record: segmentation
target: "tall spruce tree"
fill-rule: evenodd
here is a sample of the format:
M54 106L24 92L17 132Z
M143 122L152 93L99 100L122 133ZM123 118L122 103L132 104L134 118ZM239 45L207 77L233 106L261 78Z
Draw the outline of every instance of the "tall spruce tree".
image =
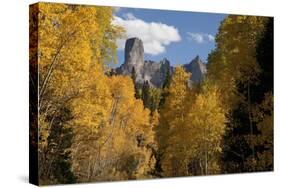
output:
M170 85L171 79L171 72L169 68L166 73L166 75L165 80L163 84L162 89L161 97L159 105L161 107L164 105L166 97L168 96L168 89Z
M57 115L52 117L48 117L48 118L52 125L50 131L48 138L48 143L45 152L40 154L41 169L40 170L40 180L41 180L40 184L56 184L75 183L76 178L71 170L71 161L70 154L71 154L70 150L73 140L73 131L71 127L68 123L73 119L71 112L67 108L63 107L58 111Z
M150 89L150 85L148 81L147 80L143 83L142 90L142 97L143 103L145 108L150 108L150 95L149 93Z
M135 93L135 98L138 99L142 97L142 89L140 85L136 80L137 76L136 74L135 67L133 67L131 73L131 77L133 81L134 85Z

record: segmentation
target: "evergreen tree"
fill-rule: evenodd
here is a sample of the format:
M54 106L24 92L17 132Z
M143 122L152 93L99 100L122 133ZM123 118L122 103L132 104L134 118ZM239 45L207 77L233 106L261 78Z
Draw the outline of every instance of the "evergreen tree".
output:
M142 90L142 100L145 108L150 108L150 95L149 93L150 89L150 85L148 81L147 80L143 83Z
M133 67L131 73L131 77L133 81L135 90L135 98L138 99L142 97L142 90L141 86L136 80L137 76L136 74L135 67Z
M161 100L162 90L163 89L155 88L151 87L149 90L149 110L150 108L151 112L155 112L154 111L159 109L159 105Z
M48 138L48 143L45 152L40 153L41 158L40 159L41 164L40 175L40 184L57 184L74 183L76 180L76 178L71 170L71 160L70 156L71 154L70 150L73 140L73 131L69 124L68 124L73 118L70 111L66 108L59 109L58 115L52 117L48 117L52 125L50 131Z
M163 84L162 89L161 98L159 104L160 107L164 105L163 104L165 103L165 100L168 95L168 89L170 85L171 79L171 72L169 68L166 73L165 80Z
M131 77L133 81L134 84L136 84L136 72L134 67L133 66L131 73Z
M164 90L164 88L168 88L170 84L171 80L171 73L170 69L167 69L166 73L165 80L162 87Z

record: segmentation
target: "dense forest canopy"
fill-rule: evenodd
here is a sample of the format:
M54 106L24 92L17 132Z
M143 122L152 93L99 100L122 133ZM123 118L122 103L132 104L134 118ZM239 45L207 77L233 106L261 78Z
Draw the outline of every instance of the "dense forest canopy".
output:
M230 15L223 20L216 37L216 48L209 54L206 79L199 84L190 87L187 82L191 75L180 66L176 67L173 75L167 77L162 88L155 88L146 83L139 85L135 82L135 72L128 76L108 74L108 63L116 60L116 40L123 35L123 28L113 25L113 9L109 7L102 7L39 3L38 8L39 12L30 11L31 44L38 40L38 46L31 46L30 51L31 75L30 79L34 82L38 60L39 82L38 119L33 119L31 127L35 131L38 122L38 137L39 175L40 185L65 183L138 179L217 174L273 170L273 18ZM35 143L37 134L31 134ZM31 86L36 90L36 85Z

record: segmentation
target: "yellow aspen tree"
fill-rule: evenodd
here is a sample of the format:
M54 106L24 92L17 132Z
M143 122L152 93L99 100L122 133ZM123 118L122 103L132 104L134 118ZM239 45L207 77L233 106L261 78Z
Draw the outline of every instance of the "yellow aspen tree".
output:
M220 100L220 94L216 88L212 88L205 85L203 91L197 95L195 101L189 114L189 122L186 122L192 131L192 139L195 141L191 143L193 148L194 148L195 156L198 159L201 170L201 174L205 174L206 175L219 173L219 157L222 150L221 146L221 142L223 138L225 131L225 126L226 120L225 113L221 105Z
M84 137L85 141L79 145L77 141L74 146L75 150L73 158L75 163L74 170L79 178L80 181L96 181L144 178L149 178L149 172L153 166L154 161L151 158L151 149L146 146L152 142L152 128L150 124L150 110L144 109L142 101L134 98L134 88L133 83L130 77L120 76L107 77L107 85L110 92L110 108L107 109L107 120L106 118L102 121L103 123L95 134L90 134L92 141L86 140L89 129L85 129L84 134L82 131L80 138ZM84 106L88 109L84 112L90 114L95 109L90 106ZM88 98L95 100L94 96ZM95 122L97 121L90 120L90 122ZM77 102L81 101L79 98Z
M220 89L223 94L222 97L225 102L225 108L230 108L240 100L236 94L237 90L237 86L236 85L238 81L245 83L252 83L256 81L258 74L260 70L256 62L256 44L260 34L264 28L264 24L267 19L263 17L249 16L244 16L230 15L222 22L220 26L219 31L216 37L216 49L209 55L208 62L208 70L207 77L211 80L215 81L216 84L220 86Z
M185 146L188 144L182 141L187 136L183 134L187 132L186 131L184 124L187 111L186 107L188 107L187 102L192 95L187 82L190 76L182 67L177 67L174 73L169 87L167 91L168 95L163 106L160 112L160 121L157 133L158 147L159 147L158 151L161 156L161 167L163 171L163 176L177 176L186 175L186 159Z
M50 130L60 114L62 109L69 111L71 121L66 122L68 127L71 126L75 133L72 151L72 171L77 170L76 174L78 178L83 177L91 178L94 165L87 163L83 160L87 153L83 153L80 158L83 163L78 171L75 164L82 164L77 162L75 152L78 153L77 148L81 148L87 149L86 144L90 139L92 144L100 133L99 128L106 125L112 104L110 88L107 85L108 78L104 74L105 68L104 63L108 63L116 58L116 39L123 30L111 24L112 18L112 9L109 7L99 7L61 4L39 3L38 26L38 55L39 77L39 123L40 137L39 143L43 142L41 150L49 150L45 143L49 135ZM42 170L46 165L48 170L53 160L42 157L46 161L41 161ZM80 174L82 168L88 169L86 175ZM45 173L49 175L49 170Z
M222 94L221 99L224 104L224 108L231 122L228 125L228 132L226 133L224 158L225 171L231 172L256 171L255 167L256 159L256 150L254 137L257 132L257 126L254 120L254 104L259 94L254 93L255 89L259 82L259 76L263 70L262 70L257 61L258 50L257 49L258 42L265 28L265 25L269 18L264 17L250 16L242 16L232 15L227 17L221 24L219 31L216 37L216 49L209 55L208 72L207 78L219 87L220 91ZM244 146L239 148L235 147L238 143ZM245 160L249 161L246 163L252 163L252 165L246 165Z
M150 111L144 108L142 101L139 99L135 99L134 90L134 86L131 78L122 76L112 76L111 79L111 84L113 95L118 101L117 111L116 116L116 125L118 129L125 137L121 138L113 142L119 142L119 140L123 140L124 145L116 144L115 146L116 150L115 151L116 153L120 153L120 156L124 156L125 160L120 165L127 168L118 170L126 170L127 179L144 178L148 176L148 172L152 165L150 160L151 152L147 145L152 142L152 128L150 125ZM122 165L127 164L124 166Z

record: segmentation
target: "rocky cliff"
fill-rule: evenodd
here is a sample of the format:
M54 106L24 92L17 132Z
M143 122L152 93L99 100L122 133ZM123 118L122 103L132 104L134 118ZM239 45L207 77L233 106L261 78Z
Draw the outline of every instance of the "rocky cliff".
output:
M206 66L202 61L198 55L189 63L183 65L184 69L192 74L190 79L192 83L198 83L202 82L207 72Z
M144 49L143 44L141 40L137 38L131 38L127 40L125 46L125 62L120 67L116 69L116 73L119 74L127 75L131 75L133 67L135 68L137 79L136 77L137 82L142 82L142 75L144 63Z
M127 75L131 75L134 67L136 75L136 82L141 83L148 81L151 86L158 87L162 87L165 81L167 75L171 73L172 74L174 68L170 64L170 62L166 59L161 60L163 61L157 62L149 60L144 60L144 49L142 41L138 38L131 38L126 41L125 48L125 62L119 67L114 71L118 74ZM189 63L182 66L186 69L185 70L192 73L191 80L190 78L189 83L198 83L202 81L206 72L206 65L202 61L199 56L198 56Z

